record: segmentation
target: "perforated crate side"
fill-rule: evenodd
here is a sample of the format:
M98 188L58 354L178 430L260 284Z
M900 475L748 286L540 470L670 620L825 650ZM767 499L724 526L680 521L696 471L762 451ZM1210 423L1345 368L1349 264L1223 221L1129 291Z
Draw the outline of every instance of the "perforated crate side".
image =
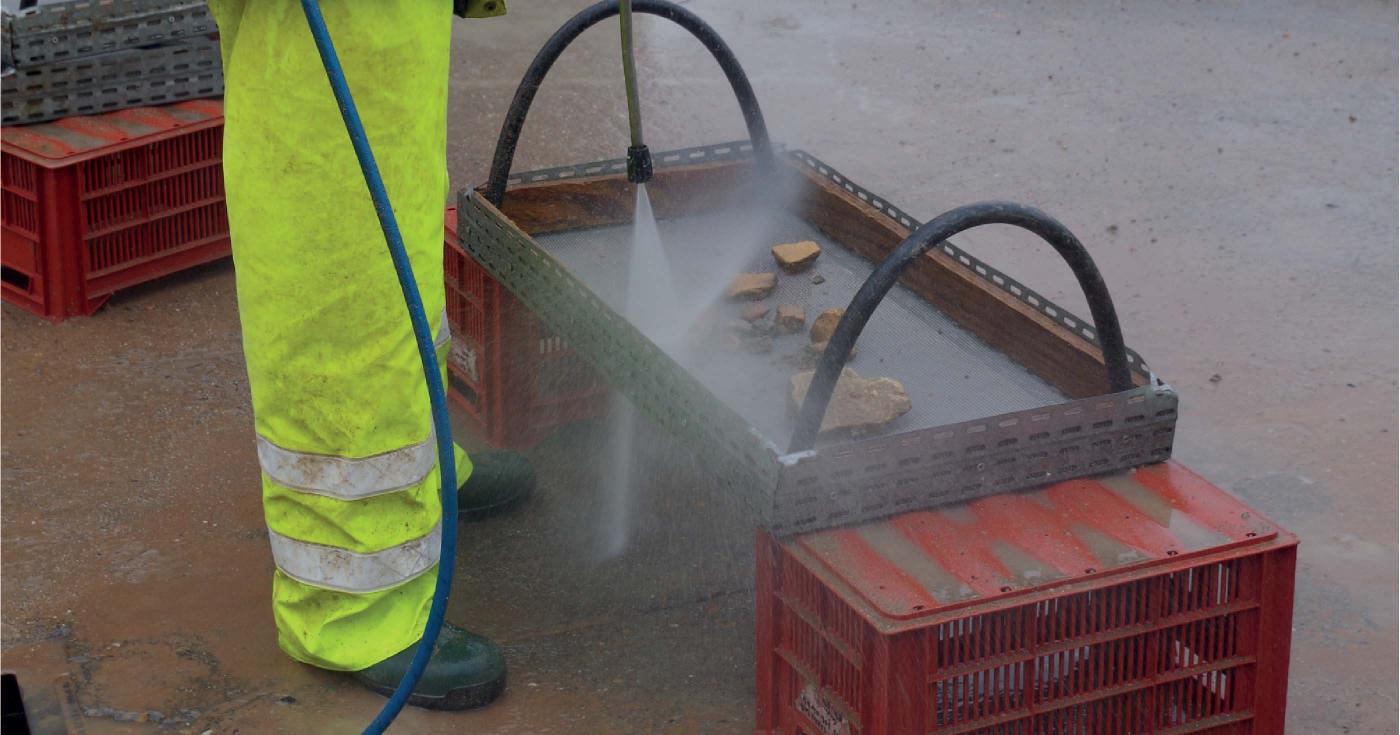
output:
M37 241L6 226L0 239L0 285L5 300L41 316L45 316L46 291L42 276L41 255Z
M4 227L0 240L0 282L5 299L37 314L45 315L45 293L42 264L43 258L39 242L41 227L38 193L42 171L36 164L10 154L0 154L0 227Z
M0 157L3 162L3 235L4 298L53 321L93 313L116 291L229 255L228 227L221 167L221 127L204 123L202 127L169 129L136 146L119 137L110 144L119 149L93 155L88 150L71 162L45 167L7 150ZM123 113L126 121L149 119L157 126L169 117L161 110L131 110ZM66 124L74 129L113 131L113 126L102 120L75 119Z
M45 318L59 320L71 315L88 313L81 283L81 223L72 214L76 207L72 168L48 169L6 151L0 152L3 174L4 207L0 209L0 237L3 241L0 272L5 300Z
M1204 688L1219 695L1178 700L1149 696L1134 711L1149 719L1152 727L1169 727L1248 710L1235 695L1233 681L1247 661L1246 642L1239 632L1263 601L1244 582L1244 577L1257 576L1264 557L1256 555L1226 560L1139 580L1059 597L1002 612L974 616L935 626L924 633L932 650L933 732L956 731L996 718L1032 714L1042 720L1078 722L1103 692L1153 692L1160 688L1186 695L1175 683L1202 677Z
M79 162L79 194L85 200L98 195L163 176L222 163L222 125L190 131L154 140L147 144Z
M133 224L87 239L84 266L87 297L90 301L108 296L118 290L229 255L228 218L223 198L219 197L201 206L141 219Z
M82 210L85 230L89 236L101 235L135 221L158 218L222 201L225 194L222 178L217 171L209 170L220 166L216 161L200 167L153 179L138 185L88 197L83 201Z
M823 706L840 713L852 733L925 733L973 735L1168 733L1281 733L1295 547L1221 553L1182 568L1058 594L1044 593L1036 601L990 610L975 605L963 616L884 636L802 561L760 531L758 554L758 733L828 735L828 730L800 711L805 689L820 693Z
M445 304L452 340L448 361L449 373L449 396L468 416L491 444L498 444L500 438L496 421L499 411L493 404L499 391L487 384L487 376L496 374L486 366L499 361L491 352L499 345L493 338L497 330L489 322L493 316L499 317L500 288L486 273L469 258L460 246L455 232L456 222L455 209L449 209L446 216L444 258Z
M528 321L528 337L522 348L532 353L527 373L530 385L529 418L524 428L526 445L537 443L558 428L603 414L607 409L608 386L594 370L558 336L539 320L532 317ZM525 307L517 303L517 307L523 311Z
M558 428L605 412L607 387L561 338L553 334L462 248L456 235L456 209L448 208L445 223L445 271L448 319L453 331L453 349L449 359L451 396L493 446L521 449L533 446Z

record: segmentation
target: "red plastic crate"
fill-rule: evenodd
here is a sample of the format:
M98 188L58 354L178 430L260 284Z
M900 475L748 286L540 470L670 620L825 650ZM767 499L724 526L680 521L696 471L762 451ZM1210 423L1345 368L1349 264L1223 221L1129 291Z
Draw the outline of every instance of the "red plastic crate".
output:
M817 532L779 541L760 531L757 556L758 732L788 735L929 734L1005 735L1158 733L1271 734L1283 732L1297 539L1173 461L1118 475L1061 483L1031 492L988 498L937 511L916 512L855 527Z
M54 321L95 313L116 291L230 254L221 165L223 116L221 100L200 100L159 107L134 108L101 115L68 118L39 125L7 127L0 131L0 271L4 299Z
M454 402L463 408L490 444L498 448L526 449L538 443L559 427L600 415L607 410L608 388L596 373L464 251L456 234L457 219L456 208L448 208L445 219L445 269L447 314L453 337L449 366L449 393Z

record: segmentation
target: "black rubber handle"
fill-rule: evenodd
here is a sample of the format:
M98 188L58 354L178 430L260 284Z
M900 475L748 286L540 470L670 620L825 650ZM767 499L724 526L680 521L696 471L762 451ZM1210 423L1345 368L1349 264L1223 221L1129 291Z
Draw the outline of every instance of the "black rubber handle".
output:
M501 206L515 152L524 123L535 95L550 69L567 47L586 30L601 21L619 14L619 2L604 0L581 11L557 30L535 57L517 89L499 136L485 190L485 198L495 206ZM691 33L712 54L730 83L743 114L760 172L773 171L772 152L765 122L750 82L733 53L714 29L697 16L679 5L665 0L633 0L632 12L658 16L672 21Z
M814 445L845 360L871 315L911 262L938 244L963 231L986 224L1009 224L1031 231L1049 243L1069 265L1086 297L1103 352L1110 392L1126 391L1133 387L1126 350L1116 312L1106 286L1090 255L1073 233L1058 221L1037 209L1013 203L992 201L973 204L950 210L919 227L879 264L852 299L819 361L802 405L788 452L807 451Z

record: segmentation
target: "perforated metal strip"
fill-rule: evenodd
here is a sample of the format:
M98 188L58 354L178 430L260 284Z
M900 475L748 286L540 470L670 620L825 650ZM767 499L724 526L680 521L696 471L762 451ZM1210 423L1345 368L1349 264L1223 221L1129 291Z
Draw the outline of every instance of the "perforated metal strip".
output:
M772 530L784 534L808 531L1040 485L1087 475L1116 471L1171 457L1178 398L1168 387L1159 383L1116 394L1087 398L1044 408L1014 412L979 420L856 441L787 458L769 523Z
M675 150L654 154L653 165L657 168L685 165L751 159L753 151L752 143L745 140ZM507 179L509 185L542 182L626 172L626 159L611 160L564 166L514 174ZM775 154L783 149L774 143Z
M60 61L14 71L4 76L0 88L0 104L4 124L33 123L73 115L91 114L141 105L158 104L223 94L223 81L218 42L206 37L145 49L131 49Z
M215 70L186 76L145 79L129 83L116 90L84 90L21 100L4 97L3 123L7 125L35 123L76 115L89 115L115 111L133 107L161 105L174 102L220 96L223 91L222 72Z
M13 50L13 15L4 12L0 17L0 73L8 73L14 65Z
M153 45L218 32L205 0L71 0L67 2L42 4L15 13L7 26L11 60L17 68L119 50Z

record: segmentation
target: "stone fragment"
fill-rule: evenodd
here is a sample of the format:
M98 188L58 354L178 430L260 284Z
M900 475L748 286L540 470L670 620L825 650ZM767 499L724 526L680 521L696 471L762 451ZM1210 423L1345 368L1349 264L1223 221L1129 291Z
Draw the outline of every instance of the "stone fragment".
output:
M766 316L770 312L770 307L761 303L753 303L745 306L741 314L742 318L746 321L750 322L754 322Z
M775 318L777 330L782 333L791 334L800 331L805 325L805 310L801 305L783 304L778 306Z
M771 248L771 252L780 267L787 273L798 273L809 267L820 256L822 249L813 241L805 240L797 242L776 245Z
M814 320L809 334L811 342L818 343L829 341L844 314L844 309L833 309L823 310Z
M845 432L855 435L864 434L884 426L911 410L912 403L902 384L893 378L883 377L871 379L863 378L851 368L843 368L823 419L819 434L824 435L837 432ZM795 416L801 406L814 375L814 370L795 374L790 380L789 406Z
M732 280L727 289L727 295L730 299L739 300L759 300L765 298L772 293L776 285L776 273L743 273L738 275Z
M822 284L827 280L819 273L814 273L811 278L811 283L818 285Z

